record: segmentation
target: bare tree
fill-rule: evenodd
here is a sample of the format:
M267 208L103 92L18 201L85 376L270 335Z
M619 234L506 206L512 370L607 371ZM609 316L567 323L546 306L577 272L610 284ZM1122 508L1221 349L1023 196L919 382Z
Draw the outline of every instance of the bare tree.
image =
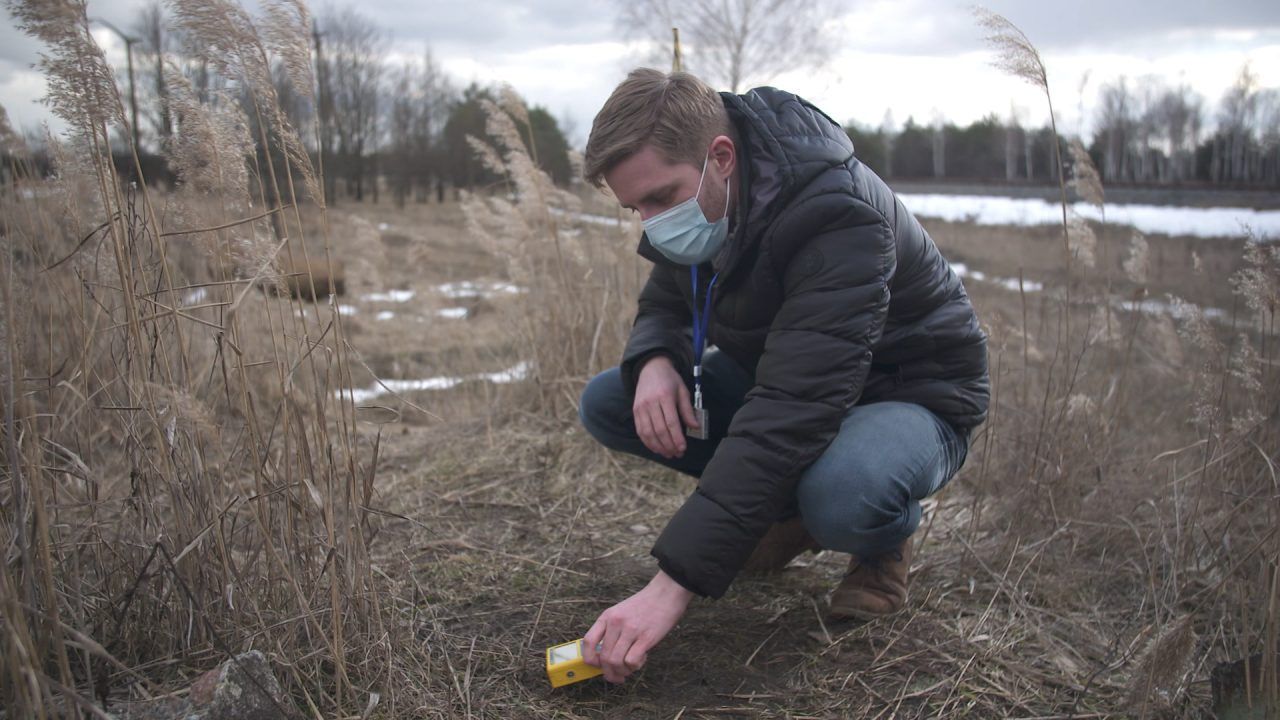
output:
M1215 180L1247 182L1253 179L1251 159L1252 134L1255 127L1259 96L1257 77L1246 64L1241 70L1234 85L1226 91L1219 106L1218 121L1218 139L1214 146L1214 158Z
M416 155L416 135L422 102L418 95L419 71L414 63L407 61L393 73L391 88L391 99L387 121L388 141L387 148L388 154L385 170L390 183L396 205L403 208L413 186Z
M893 177L893 165L894 149L897 132L891 108L886 110L879 129L883 139L885 155L885 165L884 174L886 178Z
M367 186L372 192L377 201L376 156L379 127L379 105L388 37L385 32L365 16L349 7L328 13L318 21L316 34L322 50L317 56L317 73L321 86L321 132L327 135L322 141L334 156L334 171L344 179L347 193L357 200L363 200Z
M173 50L164 7L161 0L150 0L141 10L133 30L134 35L139 38L140 61L143 66L144 85L151 101L145 113L154 130L157 141L162 146L172 137L174 126L170 107L169 94L164 68L166 58Z
M946 122L941 113L934 109L931 137L932 167L934 177L939 178L945 177L946 173Z
M831 22L841 7L833 0L660 0L619 0L620 23L628 33L652 41L657 62L662 65L673 56L672 28L680 28L684 67L713 85L739 92L747 82L764 82L783 72L819 66L831 56L836 45L836 34Z
M1259 93L1258 110L1258 138L1263 167L1258 179L1273 185L1280 184L1280 89L1270 88Z
M457 94L452 82L434 57L433 51L429 47L424 51L422 70L418 77L418 98L419 106L414 119L412 151L416 171L414 179L418 189L418 201L425 201L430 194L432 184L436 187L438 200L443 201L443 164L439 147L439 143L448 115L450 106Z
M1159 99L1167 89L1157 76L1148 75L1139 79L1134 93L1133 158L1134 180L1144 183L1151 183L1163 172L1162 163L1163 153L1156 147L1161 135L1159 112Z
M1126 78L1122 75L1116 82L1103 85L1100 94L1100 105L1097 112L1096 131L1103 148L1103 177L1110 182L1126 180L1129 174L1129 165L1130 145L1134 122L1133 101Z
M1026 135L1021 126L1021 109L1011 102L1009 120L1005 129L1005 175L1006 181L1014 181L1017 177L1020 146L1024 145Z
M1195 170L1195 153L1199 140L1203 101L1184 84L1164 91L1158 99L1154 108L1155 122L1166 145L1169 159L1167 173L1160 179L1164 182L1182 182L1192 177Z

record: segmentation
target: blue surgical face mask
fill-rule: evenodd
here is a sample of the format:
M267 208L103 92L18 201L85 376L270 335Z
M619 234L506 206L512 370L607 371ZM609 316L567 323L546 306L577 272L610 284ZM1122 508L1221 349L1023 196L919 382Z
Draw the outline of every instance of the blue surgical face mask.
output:
M726 177L726 196L724 216L715 222L707 220L697 200L700 193L709 157L704 162L698 189L694 196L642 222L650 244L663 255L674 262L684 265L697 265L713 258L726 241L728 229L728 205L729 181Z

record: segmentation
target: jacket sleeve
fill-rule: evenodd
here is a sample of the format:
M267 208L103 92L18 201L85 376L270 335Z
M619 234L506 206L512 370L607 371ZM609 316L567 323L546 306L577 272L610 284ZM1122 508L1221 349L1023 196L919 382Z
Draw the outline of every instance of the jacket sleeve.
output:
M676 284L676 280L670 269L655 264L639 296L637 314L620 365L624 386L634 395L638 374L645 361L656 354L667 354L683 376L688 376L692 369L691 312Z
M792 231L810 233L810 239L788 260L781 274L785 298L770 327L754 385L692 493L669 521L652 551L662 569L685 587L704 596L721 597L789 498L801 473L825 451L837 433L846 412L859 399L871 362L871 349L881 334L888 311L890 282L896 267L896 244L887 220L868 205L855 200L835 220L813 228L813 216L790 223ZM794 208L802 218L806 207Z

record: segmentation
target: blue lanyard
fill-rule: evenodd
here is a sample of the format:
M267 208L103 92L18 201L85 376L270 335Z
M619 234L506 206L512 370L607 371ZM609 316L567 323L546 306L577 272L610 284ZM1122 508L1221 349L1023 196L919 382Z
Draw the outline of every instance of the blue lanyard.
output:
M714 274L709 283L701 313L699 313L698 292L698 266L694 264L691 268L691 277L693 300L693 343L694 365L693 371L695 388L695 407L701 407L701 365L707 339L707 335L711 306L713 288L718 277L718 273Z

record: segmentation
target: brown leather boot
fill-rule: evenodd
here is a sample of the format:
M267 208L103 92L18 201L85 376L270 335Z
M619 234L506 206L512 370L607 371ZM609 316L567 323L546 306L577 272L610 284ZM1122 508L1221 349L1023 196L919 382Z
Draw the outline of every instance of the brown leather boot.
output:
M806 551L817 552L822 549L806 530L800 517L798 515L783 521L775 523L761 540L743 568L747 572L774 572L782 570L791 560Z
M840 619L871 620L896 613L904 607L907 597L908 576L912 553L912 542L909 540L885 555L863 561L855 556L851 558L848 573L831 595L830 616Z

